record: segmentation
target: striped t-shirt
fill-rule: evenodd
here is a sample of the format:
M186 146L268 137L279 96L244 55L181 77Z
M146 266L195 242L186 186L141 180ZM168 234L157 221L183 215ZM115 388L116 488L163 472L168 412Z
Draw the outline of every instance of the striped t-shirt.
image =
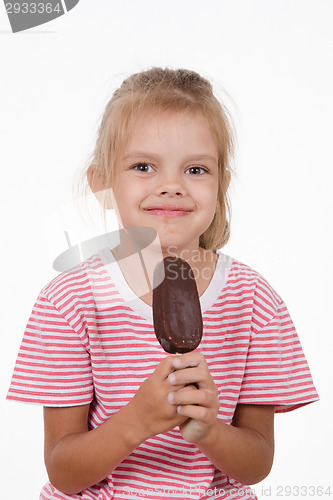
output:
M41 291L26 328L16 363L8 395L8 399L51 406L72 406L90 403L89 428L95 428L109 418L132 398L142 382L152 373L157 365L166 355L155 336L153 325L152 308L136 296L127 284L110 251L106 249L67 273L60 274ZM203 337L198 349L206 358L210 372L218 388L220 403L218 418L231 425L237 403L275 405L276 412L288 411L319 399L294 326L284 303L263 277L247 266L219 252L219 257L213 278L200 299L203 321ZM254 491L219 472L196 446L184 441L177 427L170 431L147 440L118 465L114 471L101 482L76 495L66 495L47 483L41 493L40 500L67 499L99 500L144 498L149 499L255 499Z

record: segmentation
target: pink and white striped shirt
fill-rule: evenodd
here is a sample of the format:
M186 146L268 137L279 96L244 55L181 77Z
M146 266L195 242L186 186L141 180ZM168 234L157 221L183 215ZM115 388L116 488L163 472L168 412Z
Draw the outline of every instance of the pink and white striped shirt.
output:
M127 284L110 251L106 249L68 272L61 274L49 283L41 292L34 307L23 337L7 398L13 400L57 407L81 405L90 403L89 428L94 428L109 418L132 398L142 382L152 373L157 365L166 355L156 338L153 327L152 308L135 296ZM219 252L217 267L209 286L200 298L204 329L203 338L198 349L205 356L212 376L218 388L220 401L219 418L230 425L237 404L258 404L275 405L276 412L285 412L317 400L318 396L294 326L283 301L262 276L247 266ZM253 490L218 471L196 447L182 439L180 431L176 428L166 433L157 435L146 441L118 465L116 469L100 483L76 495L66 495L47 483L41 493L40 500L63 499L105 500L131 499L135 496L152 500L164 498L181 499L256 499Z

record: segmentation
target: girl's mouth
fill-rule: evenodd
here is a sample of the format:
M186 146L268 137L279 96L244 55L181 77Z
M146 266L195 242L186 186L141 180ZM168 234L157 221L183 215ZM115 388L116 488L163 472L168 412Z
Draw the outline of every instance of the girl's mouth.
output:
M147 214L159 217L170 218L174 218L183 217L190 214L192 210L184 207L178 206L152 206L154 207L149 207L145 209L144 209Z

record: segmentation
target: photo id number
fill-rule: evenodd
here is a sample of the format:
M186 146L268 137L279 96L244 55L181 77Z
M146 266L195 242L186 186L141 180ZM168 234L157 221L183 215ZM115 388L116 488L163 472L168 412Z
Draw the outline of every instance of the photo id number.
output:
M5 6L7 14L43 14L45 13L50 14L54 12L60 14L63 12L60 2L53 6L52 3L47 2L43 3L44 2L32 3L25 3L27 2L21 4L16 2L17 3L6 3Z
M332 495L332 491L330 486L325 487L323 486L277 486L276 491L276 496L279 497L324 497Z

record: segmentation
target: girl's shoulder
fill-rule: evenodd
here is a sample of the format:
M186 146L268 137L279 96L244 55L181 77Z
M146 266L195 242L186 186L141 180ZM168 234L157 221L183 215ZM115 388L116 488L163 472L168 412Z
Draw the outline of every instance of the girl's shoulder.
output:
M225 293L238 294L236 295L251 297L255 302L259 302L269 304L271 309L276 311L283 301L279 294L261 273L239 260L219 252L220 254L220 259L228 264L229 270L224 289Z
M81 300L86 301L94 297L94 292L99 288L101 289L110 287L110 280L99 254L95 254L90 257L79 264L66 271L59 274L43 287L40 294L56 305L58 303L62 303L66 298L66 301L73 300L79 301Z

